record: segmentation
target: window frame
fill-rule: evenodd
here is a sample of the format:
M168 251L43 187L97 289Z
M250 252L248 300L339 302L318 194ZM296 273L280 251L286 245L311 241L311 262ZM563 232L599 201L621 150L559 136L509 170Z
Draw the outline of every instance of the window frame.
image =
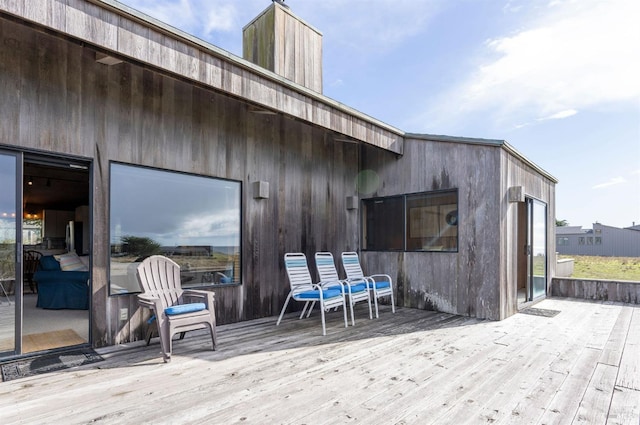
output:
M460 219L459 188L452 188L429 191L415 192L396 195L384 196L361 199L360 230L361 240L361 250L367 252L405 252L428 253L459 253L459 247L460 233L459 229ZM441 196L445 194L453 194L455 198L456 223L455 248L451 249L423 249L409 249L408 244L408 233L410 230L410 218L407 217L408 213L408 202L411 198L426 197L424 198ZM403 241L401 249L368 248L366 243L367 239L367 232L369 234L367 214L367 204L382 201L401 198L402 202Z
M235 279L229 283L217 283L213 282L196 286L184 286L183 289L200 289L241 286L243 281L242 271L244 262L243 254L244 200L243 202L244 189L242 180L237 180L207 175L149 166L118 161L109 161L109 207L107 213L107 242L108 246L107 287L108 296L123 296L139 294L142 291L118 292L112 291L111 287L112 281L111 225L112 219L112 207L111 202L114 188L113 181L113 165L161 172L169 174L202 178L211 180L234 183L238 185L238 208L239 212L238 221L239 240L238 253L239 266L238 271L239 276L237 282Z

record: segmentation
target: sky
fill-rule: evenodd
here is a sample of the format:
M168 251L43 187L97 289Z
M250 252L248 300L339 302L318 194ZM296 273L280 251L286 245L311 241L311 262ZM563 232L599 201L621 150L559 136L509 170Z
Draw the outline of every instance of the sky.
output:
M640 24L640 0L285 0L293 13L323 33L323 94L406 132L504 140L556 179L556 219L567 221L569 225L590 228L594 222L622 228L640 223ZM125 4L240 57L242 53L242 28L271 4L271 0L120 0Z
M240 213L241 193L239 183L230 181L124 165L115 163L111 168L112 183L111 200L110 236L112 244L122 243L121 238L127 236L147 237L162 246L178 246L189 245L237 247L240 245ZM204 191L212 196L201 196ZM153 214L139 214L145 212L153 211ZM167 203L166 199L172 199L172 203Z

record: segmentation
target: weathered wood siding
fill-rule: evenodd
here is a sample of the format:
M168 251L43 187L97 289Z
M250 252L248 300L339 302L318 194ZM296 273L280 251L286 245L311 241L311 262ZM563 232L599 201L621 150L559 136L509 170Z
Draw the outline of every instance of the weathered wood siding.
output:
M624 281L570 278L561 278L553 277L551 287L551 294L555 297L565 297L612 302L618 302L634 304L640 304L640 282L636 281Z
M114 161L242 181L243 186L242 213L243 282L240 286L216 288L218 320L220 324L278 314L289 289L282 263L283 253L302 250L312 259L313 252L327 249L337 255L341 250L357 248L358 228L357 210L346 210L346 197L356 195L354 183L360 154L357 145L335 142L325 129L279 115L263 115L250 112L247 104L221 93L148 67L130 63L106 66L95 62L95 51L92 47L36 30L16 21L0 17L0 111L0 146L84 157L93 163L92 328L94 345L100 346L140 339L144 320L133 296L108 296L109 240L109 163ZM250 186L253 181L267 181L270 187L268 199L254 199ZM126 307L132 314L126 323L119 320L118 311Z
M499 319L500 315L500 198L500 147L413 139L409 138L405 140L405 156L394 158L379 150L365 148L362 158L362 170L374 170L380 176L380 186L376 192L362 197L386 196L407 193L448 189L458 189L458 212L459 252L362 252L364 273L384 272L390 274L397 286L398 304L402 306L429 309L481 318Z
M322 34L317 30L296 16L289 10L273 2L263 13L243 28L243 57L248 60L290 80L317 92L322 94Z
M517 291L518 273L522 271L524 264L519 264L518 260L523 258L524 245L519 240L519 231L521 236L526 232L526 223L523 223L524 216L517 211L524 208L521 203L509 202L507 194L510 187L522 186L525 195L539 200L547 204L547 293L550 294L550 283L555 271L556 260L555 249L555 183L547 177L541 174L530 165L506 149L502 149L501 152L500 209L500 273L500 320L517 313Z
M99 48L101 52L119 58L135 61L165 72L248 101L265 109L278 111L375 146L402 154L403 135L401 131L325 97L315 91L293 83L289 80L190 35L157 21L149 22L149 18L122 4L108 0L0 0L0 10L33 23L47 30L57 32Z
M366 197L382 196L448 189L458 189L458 227L459 249L458 253L436 252L363 252L362 256L368 273L381 272L389 273L396 282L399 306L424 308L488 319L503 319L517 312L517 272L524 270L522 264L518 264L519 237L522 233L522 203L510 203L507 196L509 186L523 186L524 194L547 203L547 244L548 286L554 273L555 257L554 246L555 184L549 177L512 152L509 147L498 141L445 141L446 137L435 137L431 140L426 136L415 139L410 137L405 140L405 155L391 161L388 155L374 149L364 149L362 168L374 170L380 177L380 189Z

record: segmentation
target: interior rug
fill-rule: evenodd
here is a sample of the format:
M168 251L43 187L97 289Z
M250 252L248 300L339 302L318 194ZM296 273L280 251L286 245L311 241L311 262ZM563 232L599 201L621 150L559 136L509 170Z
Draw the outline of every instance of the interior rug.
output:
M7 363L1 365L1 373L3 382L39 374L71 368L101 361L104 359L91 348L84 348L75 350L40 356L15 361Z
M560 313L560 311L556 310L545 309L537 308L530 307L523 310L520 310L519 313L527 314L546 317L553 317Z

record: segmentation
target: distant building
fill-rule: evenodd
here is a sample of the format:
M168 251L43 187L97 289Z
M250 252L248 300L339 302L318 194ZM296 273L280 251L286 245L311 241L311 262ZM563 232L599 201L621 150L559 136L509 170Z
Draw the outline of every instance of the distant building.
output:
M634 257L640 257L640 226L633 226L626 228L620 228L594 223L592 229L584 229L580 226L562 226L556 227L556 251L562 255L582 255L605 256Z

